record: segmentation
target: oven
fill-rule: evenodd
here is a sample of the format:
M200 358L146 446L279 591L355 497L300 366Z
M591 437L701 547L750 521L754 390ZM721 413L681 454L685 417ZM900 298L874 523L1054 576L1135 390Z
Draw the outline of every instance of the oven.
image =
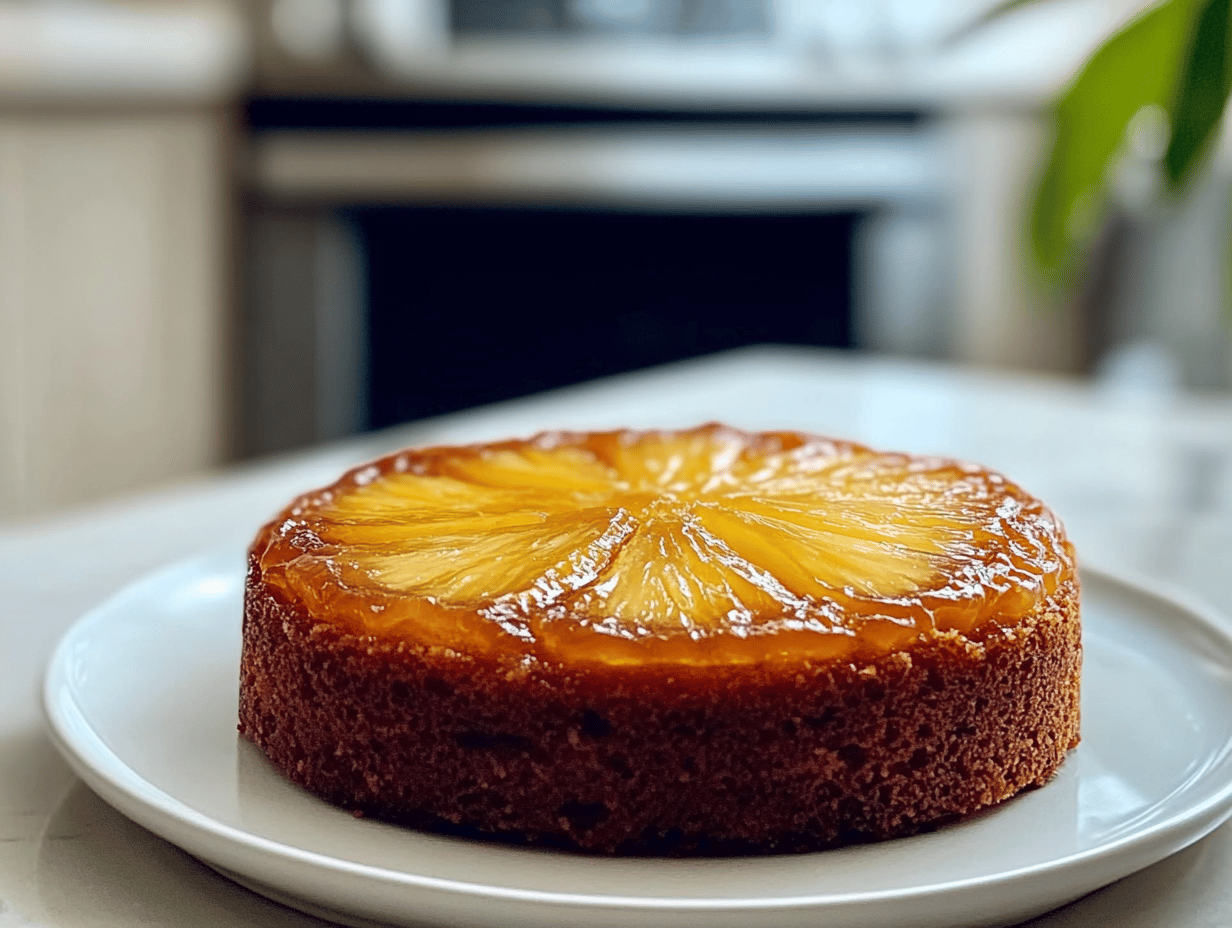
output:
M898 96L820 94L802 75L810 48L789 26L788 4L757 0L456 0L450 3L284 0L267 5L257 90L247 107L248 170L245 218L243 451L257 455L723 349L765 342L935 352L943 335L937 309L945 282L947 151L927 106Z

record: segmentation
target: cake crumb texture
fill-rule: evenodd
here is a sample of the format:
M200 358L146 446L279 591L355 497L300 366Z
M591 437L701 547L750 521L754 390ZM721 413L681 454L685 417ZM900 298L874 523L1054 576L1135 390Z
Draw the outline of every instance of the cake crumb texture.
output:
M713 854L794 852L909 835L993 806L1027 787L1045 784L1079 739L1080 632L1077 585L1071 582L1010 635L997 628L984 640L952 635L866 663L815 667L674 669L673 683L635 675L622 679L605 668L493 667L463 654L351 636L268 593L249 596L245 611L239 727L292 781L332 803L372 816L436 830L464 832L607 854Z

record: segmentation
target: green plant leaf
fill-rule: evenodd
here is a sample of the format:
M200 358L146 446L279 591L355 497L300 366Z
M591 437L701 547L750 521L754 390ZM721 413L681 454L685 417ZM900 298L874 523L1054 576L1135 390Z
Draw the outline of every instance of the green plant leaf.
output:
M1144 13L1115 35L1096 51L1054 106L1055 126L1052 146L1039 186L1030 221L1030 242L1036 265L1045 278L1068 288L1074 284L1077 257L1091 241L1106 203L1105 180L1112 162L1121 149L1129 120L1146 105L1171 108L1182 60L1191 37L1197 0L1170 0Z
M1164 160L1166 175L1174 191L1182 189L1188 182L1194 170L1207 154L1212 137L1221 117L1232 86L1232 73L1228 51L1230 0L1205 0L1197 15L1193 36L1172 109L1172 134Z

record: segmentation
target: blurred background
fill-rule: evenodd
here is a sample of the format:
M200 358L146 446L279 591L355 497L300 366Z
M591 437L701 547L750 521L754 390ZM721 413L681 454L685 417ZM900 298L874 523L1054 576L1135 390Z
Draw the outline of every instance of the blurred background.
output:
M1232 157L1223 143L1201 181L1167 212L1145 210L1136 162L1161 157L1140 119L1113 189L1123 206L1072 292L1038 284L1022 243L1025 218L1050 134L1050 105L1094 49L1148 5L1138 0L1045 0L982 24L986 0L34 0L0 0L0 519L22 518L214 468L406 421L740 345L779 342L1151 383L1165 389L1227 390L1231 380L1225 251Z

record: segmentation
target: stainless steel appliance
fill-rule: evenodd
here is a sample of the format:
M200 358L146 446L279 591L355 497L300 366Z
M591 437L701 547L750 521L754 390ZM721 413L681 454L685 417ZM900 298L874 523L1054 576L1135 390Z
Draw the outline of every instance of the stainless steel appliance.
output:
M944 44L984 9L984 2L801 0L271 0L262 10L257 94L250 106L249 328L257 334L248 366L249 451L266 451L747 340L796 341L978 359L1033 343L997 318L1017 311L1014 301L986 296L1016 282L1017 246L997 210L1019 198L1030 164L1035 105L1106 25L1106 17L1080 28L1055 14L1008 33ZM796 291L789 310L769 296L776 288ZM984 268L977 275L962 266L968 252ZM1040 40L1052 43L1047 63L1034 53ZM742 275L747 287L714 282Z

